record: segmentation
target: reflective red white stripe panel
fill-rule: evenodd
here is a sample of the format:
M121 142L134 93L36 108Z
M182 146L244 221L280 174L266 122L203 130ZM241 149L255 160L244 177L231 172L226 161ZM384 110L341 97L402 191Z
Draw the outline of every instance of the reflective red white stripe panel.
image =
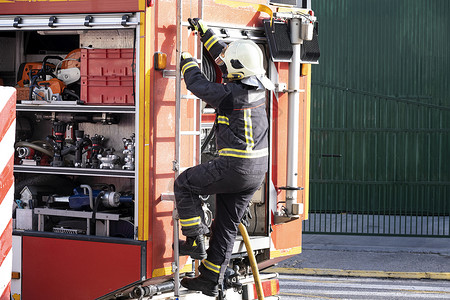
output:
M14 182L13 171L14 153L15 131L15 118L16 90L11 87L0 87L0 295L0 299L10 299L11 278L12 268L12 209L14 194Z

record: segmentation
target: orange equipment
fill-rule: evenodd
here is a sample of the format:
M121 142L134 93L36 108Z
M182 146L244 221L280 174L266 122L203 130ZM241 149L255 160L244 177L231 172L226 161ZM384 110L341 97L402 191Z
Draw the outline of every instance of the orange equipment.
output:
M31 78L37 74L42 68L42 62L25 62L27 63L22 63L19 68L19 70L17 78L17 84L21 87L25 87L25 85L29 85L31 81ZM51 66L54 68L54 65Z

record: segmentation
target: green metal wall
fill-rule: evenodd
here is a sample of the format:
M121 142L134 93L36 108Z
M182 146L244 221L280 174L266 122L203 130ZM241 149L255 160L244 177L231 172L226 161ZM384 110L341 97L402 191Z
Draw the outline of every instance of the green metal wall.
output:
M450 10L450 1L446 0L314 0L312 5L319 22L320 64L312 67L312 78L310 207L312 214L360 214L378 217L382 215L419 216L435 216L444 218L437 226L449 226L447 217L450 213ZM323 221L311 220L304 230L314 232L325 232L316 226L323 227ZM420 235L424 228L410 233Z

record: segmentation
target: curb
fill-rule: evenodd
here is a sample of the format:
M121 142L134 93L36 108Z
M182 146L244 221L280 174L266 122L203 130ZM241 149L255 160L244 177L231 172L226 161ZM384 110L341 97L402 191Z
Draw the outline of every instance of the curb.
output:
M272 267L263 271L268 272L283 274L298 275L307 275L330 276L344 276L351 277L374 278L386 278L409 279L423 279L446 280L450 280L450 273L442 272L408 272L386 271L364 270L351 270L329 269L301 268L291 268Z

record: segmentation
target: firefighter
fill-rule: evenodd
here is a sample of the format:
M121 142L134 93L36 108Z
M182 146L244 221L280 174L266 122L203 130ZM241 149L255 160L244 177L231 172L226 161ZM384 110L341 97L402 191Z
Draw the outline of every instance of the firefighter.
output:
M207 80L201 72L196 62L189 53L182 53L181 62L181 70L187 88L195 95L216 109L217 114L215 129L217 148L220 155L213 160L188 169L179 175L173 185L182 232L186 237L186 241L180 241L180 253L202 261L199 268L200 276L193 278L183 278L181 284L188 289L199 291L209 296L218 296L218 284L223 282L224 273L229 262L239 225L253 195L260 188L268 168L268 120L265 108L266 96L266 89L274 89L273 85L265 75L262 50L251 40L237 40L228 45L217 37L200 18L188 19L192 28L199 33L204 46L210 53L226 76L226 83L213 83ZM208 229L204 223L204 216L199 195L209 195L216 194L216 208L215 217L211 227L211 235L209 248L205 250L204 234L208 233Z

